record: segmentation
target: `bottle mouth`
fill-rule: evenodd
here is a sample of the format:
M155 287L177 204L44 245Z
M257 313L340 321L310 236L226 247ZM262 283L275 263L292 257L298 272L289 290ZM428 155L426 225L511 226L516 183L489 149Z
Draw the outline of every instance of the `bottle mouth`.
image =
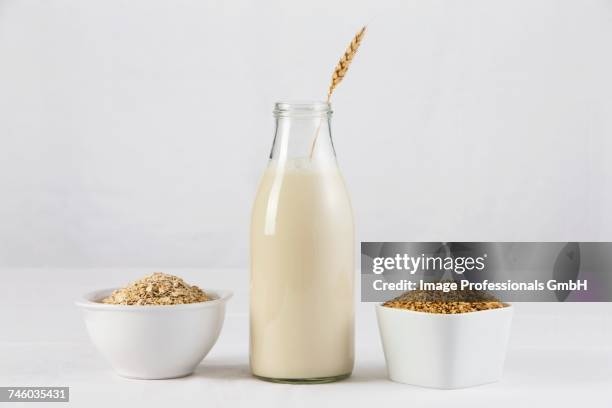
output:
M275 104L275 107L273 112L275 117L315 117L328 116L332 114L331 105L329 102L321 101L280 101Z

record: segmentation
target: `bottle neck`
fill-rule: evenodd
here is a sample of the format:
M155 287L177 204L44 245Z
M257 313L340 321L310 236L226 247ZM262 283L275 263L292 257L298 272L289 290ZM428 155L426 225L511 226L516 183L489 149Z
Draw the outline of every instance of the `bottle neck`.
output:
M328 163L335 163L335 153L331 135L331 126L330 121L331 111L328 103L311 103L309 104L277 104L275 109L276 125L273 145L271 150L270 159L279 163L284 163L289 160L298 161L306 161L317 164ZM278 105L282 105L280 110Z

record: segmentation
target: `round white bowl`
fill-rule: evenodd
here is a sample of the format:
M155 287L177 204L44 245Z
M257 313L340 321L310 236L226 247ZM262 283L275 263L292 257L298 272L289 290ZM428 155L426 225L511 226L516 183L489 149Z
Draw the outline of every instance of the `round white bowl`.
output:
M204 290L215 299L205 302L180 305L161 305L141 306L104 304L99 301L108 296L115 289L107 289L89 293L74 303L82 310L88 332L92 341L118 374L124 377L142 379L161 379L181 377L191 374L197 366L213 347L221 331L225 313L225 304L232 294L228 291Z
M511 305L503 308L456 314L435 314L388 307L378 304L376 308L377 318L389 377L392 381L419 386L443 389L463 388L497 381L501 378L510 331L513 309Z

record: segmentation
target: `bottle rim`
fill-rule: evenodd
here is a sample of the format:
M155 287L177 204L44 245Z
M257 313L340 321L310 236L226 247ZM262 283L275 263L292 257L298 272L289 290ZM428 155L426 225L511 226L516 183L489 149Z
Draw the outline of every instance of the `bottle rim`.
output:
M280 101L275 103L273 113L275 117L315 117L328 116L332 114L331 103L324 101Z

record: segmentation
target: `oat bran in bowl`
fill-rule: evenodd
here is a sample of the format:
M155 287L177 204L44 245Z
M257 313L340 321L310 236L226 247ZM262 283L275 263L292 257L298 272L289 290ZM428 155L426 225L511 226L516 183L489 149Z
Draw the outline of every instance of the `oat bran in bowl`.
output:
M376 305L376 313L389 377L392 381L419 386L443 389L463 388L498 381L502 374L511 324L513 308L510 304L503 303L483 292L452 291L445 293L441 291L411 291L389 301Z

